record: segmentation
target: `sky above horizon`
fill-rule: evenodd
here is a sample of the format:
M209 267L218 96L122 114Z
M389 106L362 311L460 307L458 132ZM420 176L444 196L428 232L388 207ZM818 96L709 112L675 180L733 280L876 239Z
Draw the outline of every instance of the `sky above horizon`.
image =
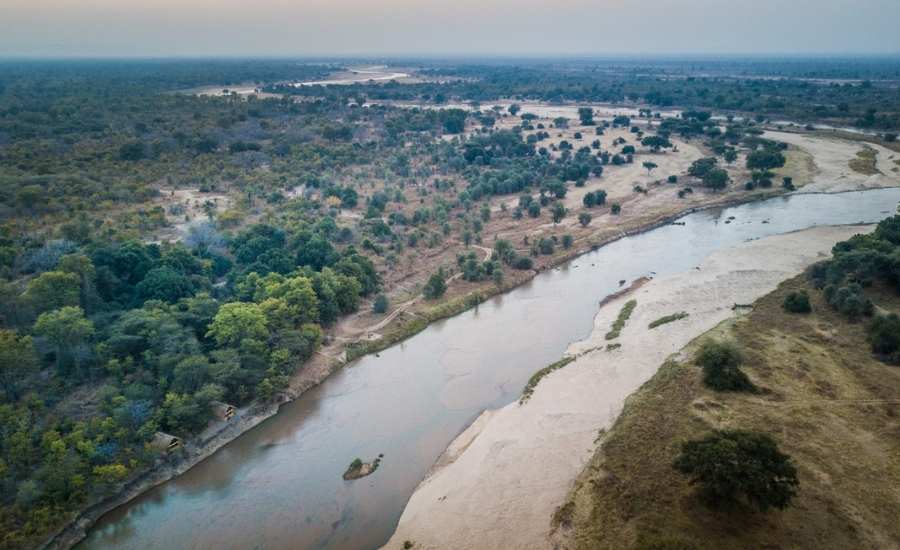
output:
M0 0L0 56L252 56L275 55L560 55L651 54L900 54L900 0L297 0Z

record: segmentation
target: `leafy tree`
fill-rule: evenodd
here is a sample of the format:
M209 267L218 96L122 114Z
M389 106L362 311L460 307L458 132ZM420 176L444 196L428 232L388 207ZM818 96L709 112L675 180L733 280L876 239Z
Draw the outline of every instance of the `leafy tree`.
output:
M81 281L77 275L60 271L49 271L42 274L28 282L25 294L27 300L37 313L43 312L67 306L75 306L79 304L81 291Z
M388 310L389 306L389 300L385 294L379 294L375 299L373 306L373 312L377 314L383 314Z
M578 220L582 227L586 227L591 223L592 219L591 213L583 212L578 215Z
M566 208L560 203L556 202L553 207L552 212L552 218L554 223L557 224L564 218L567 212Z
M208 331L207 336L215 339L218 345L225 347L238 347L244 339L265 341L268 335L267 326L268 322L259 305L251 303L233 302L223 304L213 319Z
M751 170L767 171L784 166L786 160L782 153L776 150L769 148L754 151L748 154L746 162L747 168Z
M162 266L149 271L145 277L136 287L137 294L141 301L152 300L161 300L166 302L173 303L182 298L192 296L194 289L193 284L189 278L167 266Z
M593 109L589 107L579 107L578 112L581 124L585 126L591 126L595 125L593 117Z
M521 110L521 106L518 104L513 103L508 107L508 111L512 116L516 116Z
M446 277L442 267L437 273L431 275L423 290L424 296L428 299L436 299L442 296L446 291Z
M13 330L0 329L0 382L6 401L15 401L19 396L19 390L31 375L38 371L38 363L31 337L27 336L20 336Z
M655 152L657 152L663 148L668 148L672 147L672 143L667 138L657 135L652 136L646 136L641 140L641 144L646 147L648 147Z
M643 167L648 171L648 176L651 174L652 170L653 170L659 166L655 163L647 161L643 163Z
M715 167L717 160L715 157L706 157L694 161L688 170L688 174L699 179L703 179L706 174Z
M766 434L741 430L718 430L703 438L682 443L680 455L673 461L675 469L690 477L691 483L699 485L706 496L718 502L733 502L742 496L762 512L772 508L784 509L789 506L796 493L799 483L796 470L789 456L781 452L773 439Z
M730 180L728 174L724 169L716 168L712 168L705 173L703 177L703 186L716 190L724 189L728 184Z
M611 206L611 214L615 215L619 215L621 212L621 205L618 203L613 203Z
M34 328L34 333L47 339L55 348L57 368L61 369L71 352L79 345L87 341L94 333L94 326L92 322L85 318L83 310L79 307L67 306L59 309L41 314L35 323Z

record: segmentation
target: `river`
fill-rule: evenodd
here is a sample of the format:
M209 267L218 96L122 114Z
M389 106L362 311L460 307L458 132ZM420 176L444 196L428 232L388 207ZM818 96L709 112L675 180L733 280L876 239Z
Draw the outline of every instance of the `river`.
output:
M410 495L452 439L484 410L502 406L518 398L526 381L535 371L559 358L570 342L587 336L600 300L619 289L621 280L629 281L645 275L666 275L691 269L712 252L740 242L815 226L877 221L895 212L900 198L900 188L827 195L793 195L730 208L700 211L681 218L684 225L668 225L620 240L582 256L474 309L433 325L416 336L377 355L364 357L308 392L189 471L104 516L90 532L80 549L111 548L317 548L360 549L377 548L388 540ZM383 452L381 467L372 475L350 483L340 477L353 458L372 459Z

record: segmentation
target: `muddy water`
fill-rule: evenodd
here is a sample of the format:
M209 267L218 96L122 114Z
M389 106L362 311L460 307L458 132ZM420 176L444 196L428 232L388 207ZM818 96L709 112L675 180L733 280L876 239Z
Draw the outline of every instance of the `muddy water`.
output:
M338 373L185 474L103 517L80 548L322 548L359 549L376 548L388 540L409 496L448 443L484 409L499 407L516 399L531 373L559 358L569 342L587 336L600 299L619 289L619 282L654 273L661 275L689 270L713 251L743 241L820 225L878 221L894 212L900 200L900 188L830 195L797 195L721 210L699 212L682 218L683 225L671 225L621 240L576 259L560 269L541 274L530 283L473 310L434 325L413 338L378 355L367 357ZM351 483L340 477L353 458L371 459L384 452L383 465L372 475Z

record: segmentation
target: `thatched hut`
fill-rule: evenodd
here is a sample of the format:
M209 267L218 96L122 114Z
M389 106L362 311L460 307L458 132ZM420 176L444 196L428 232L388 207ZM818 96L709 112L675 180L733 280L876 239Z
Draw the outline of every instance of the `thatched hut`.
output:
M214 400L211 404L211 408L213 415L218 419L227 421L236 415L236 408L232 405Z
M175 436L161 432L156 432L150 445L159 451L168 453L173 451L182 445L181 439Z

